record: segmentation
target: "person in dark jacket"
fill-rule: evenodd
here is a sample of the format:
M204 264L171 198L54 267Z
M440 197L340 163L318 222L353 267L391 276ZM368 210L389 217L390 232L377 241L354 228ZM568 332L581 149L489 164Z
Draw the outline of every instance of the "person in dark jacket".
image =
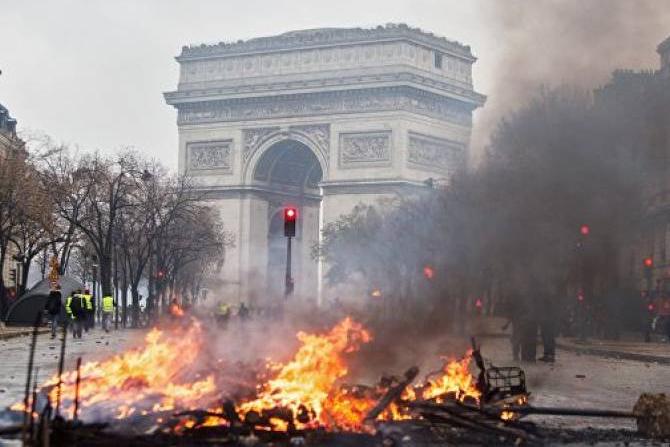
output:
M554 295L549 295L544 297L540 301L541 305L538 310L538 319L540 327L543 349L543 355L539 360L544 362L555 363L556 342L555 342L559 318L556 302L559 298Z
M60 317L62 305L62 301L61 286L57 284L50 292L45 305L45 309L47 313L50 322L51 330L51 338L56 338L56 332L60 322Z

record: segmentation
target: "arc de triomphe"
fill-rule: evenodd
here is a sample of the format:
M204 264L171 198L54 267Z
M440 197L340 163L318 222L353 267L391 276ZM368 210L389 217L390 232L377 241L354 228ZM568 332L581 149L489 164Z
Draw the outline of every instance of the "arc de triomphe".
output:
M371 203L383 196L415 193L430 178L448 180L451 173L466 162L473 110L483 104L485 98L473 90L471 68L475 60L469 47L405 25L389 25L372 29L321 29L298 31L230 43L184 47L178 57L180 76L177 91L165 93L166 102L178 109L179 169L194 177L202 189L209 193L213 204L219 208L227 230L235 235L235 247L228 249L222 272L225 290L215 292L232 300L255 300L262 296L282 296L285 260L282 212L284 205L297 205L299 216L293 266L296 298L315 299L319 293L321 269L310 253L324 224L350 212L357 203Z

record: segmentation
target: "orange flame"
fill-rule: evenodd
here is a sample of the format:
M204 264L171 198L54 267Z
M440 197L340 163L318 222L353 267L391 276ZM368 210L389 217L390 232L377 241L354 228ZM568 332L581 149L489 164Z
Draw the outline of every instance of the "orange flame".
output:
M216 390L213 375L202 378L188 377L189 366L195 361L199 353L202 331L199 323L195 322L186 329L179 328L169 335L155 328L147 334L145 340L146 344L142 348L133 349L101 362L89 362L81 366L80 400L81 418L93 417L103 419L111 417L125 418L138 412L142 414L149 412L170 411L176 408L193 408L202 403L202 399L213 395ZM73 398L75 394L76 370L63 374L61 394L65 413L72 417L74 410ZM58 378L54 376L45 385L52 403L56 402Z
M469 373L469 367L472 357L472 352L471 350L466 353L463 359L450 361L446 362L443 367L441 375L435 378L428 379L421 392L422 399L435 399L439 402L443 399L445 395L450 395L463 402L468 397L477 401L481 398L481 393L476 387L473 376Z
M174 301L169 307L169 311L172 316L177 317L182 317L186 314L185 313L182 307Z
M257 398L240 405L238 411L244 415L253 410L260 413L276 408L285 408L291 411L294 416L304 413L313 415L308 422L296 423L297 428L304 428L318 425L333 426L332 421L348 417L338 411L338 407L331 395L337 381L348 374L348 369L345 362L344 355L358 350L362 344L371 341L371 335L358 323L347 317L331 329L329 333L322 335L300 332L296 335L302 344L291 361L282 365L275 366L277 371L274 378L259 386L259 393Z
M218 388L225 373L219 370L203 374L194 369L202 355L204 334L200 323L192 318L191 324L174 326L168 333L154 328L146 336L144 345L104 361L86 363L81 367L80 416L85 420L104 420L156 413L157 421L167 411L214 407L222 391ZM346 387L339 382L348 375L347 355L358 351L362 345L371 341L371 335L362 325L348 317L323 334L298 332L297 337L301 344L292 359L285 363L267 363L268 379L258 385L256 395L238 405L237 410L242 418L256 412L270 427L259 423L258 428L287 431L292 425L299 429L320 427L345 430L362 430L365 417L387 390L386 385L375 387ZM448 395L462 401L468 397L478 400L481 396L468 369L473 354L469 352L462 360L447 362L439 373L422 384L405 389L401 400L434 399L439 401ZM63 374L62 393L65 416L73 417L76 371ZM396 403L392 403L377 419L395 420L411 418ZM49 393L52 404L56 399L57 377L52 377L43 388ZM224 424L223 419L211 417L204 425ZM191 421L180 425L186 428L195 424ZM12 408L22 410L22 403Z

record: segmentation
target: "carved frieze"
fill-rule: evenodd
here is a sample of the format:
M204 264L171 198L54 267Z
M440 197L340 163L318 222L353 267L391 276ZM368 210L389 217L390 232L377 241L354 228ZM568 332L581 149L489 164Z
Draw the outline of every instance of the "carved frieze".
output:
M246 163L253 153L270 135L278 131L280 127L264 127L260 128L243 129L243 161Z
M427 170L443 172L446 171L451 171L459 167L464 161L465 154L463 145L457 142L410 132L408 146L408 162L412 164Z
M342 167L372 164L377 165L385 165L390 163L391 157L390 138L391 134L388 130L383 132L346 133L340 134L339 147L339 162Z
M429 116L463 125L471 125L471 109L458 101L406 87L391 87L353 91L312 93L306 94L287 95L278 97L240 99L179 104L179 125L215 122L223 122L336 114L345 113L388 111L406 111Z
M330 150L330 126L327 124L316 124L314 125L306 125L290 126L290 130L302 133L306 135L316 143L323 152L327 160L327 156Z
M210 170L214 169L232 173L232 151L233 149L231 140L219 141L197 142L187 143L188 165L191 170Z

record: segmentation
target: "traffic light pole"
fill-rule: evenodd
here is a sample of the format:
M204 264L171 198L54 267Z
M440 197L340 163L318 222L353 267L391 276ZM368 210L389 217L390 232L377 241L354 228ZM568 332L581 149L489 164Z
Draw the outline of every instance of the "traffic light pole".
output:
M292 243L292 237L288 235L287 240L287 260L286 264L285 287L285 293L284 295L286 299L292 294L293 290L293 282L291 270L291 263L292 261L291 256L292 246L291 241Z

